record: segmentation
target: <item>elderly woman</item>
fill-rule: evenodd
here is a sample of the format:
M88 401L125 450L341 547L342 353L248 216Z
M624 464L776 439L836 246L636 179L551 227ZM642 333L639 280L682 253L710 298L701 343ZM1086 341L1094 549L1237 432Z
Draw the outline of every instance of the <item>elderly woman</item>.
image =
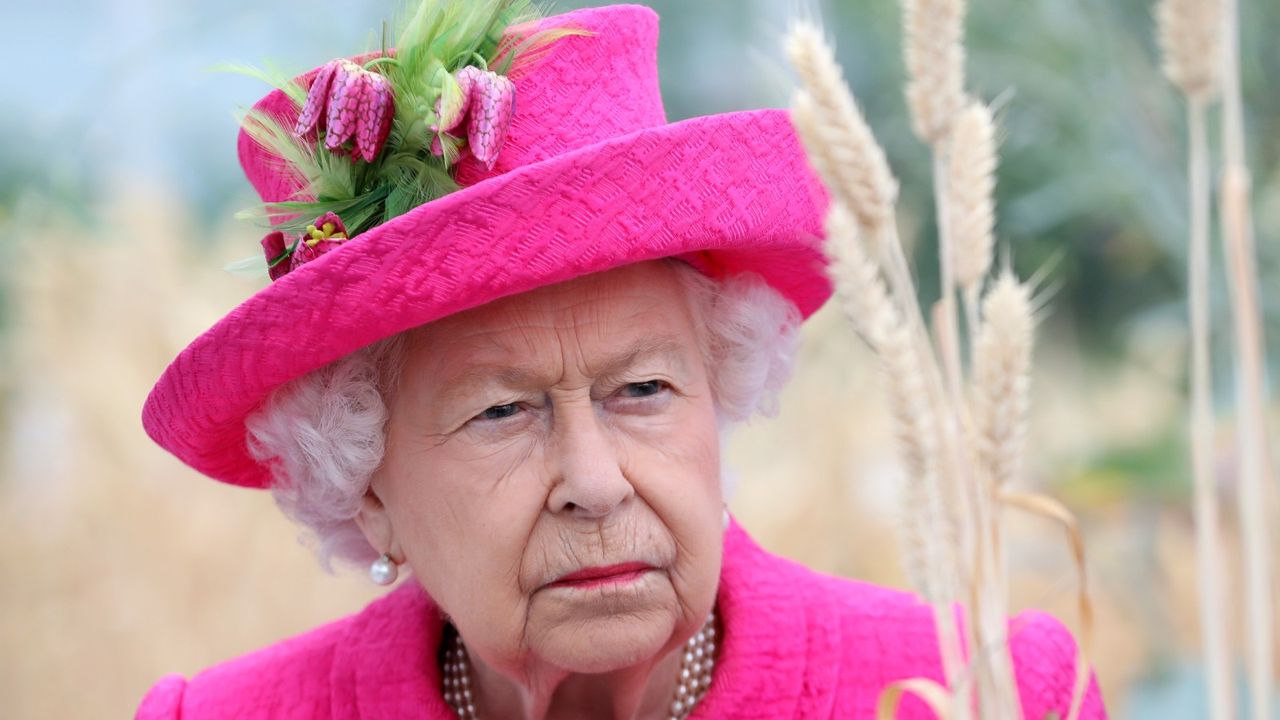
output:
M908 594L820 575L764 552L732 520L725 506L720 451L726 429L771 404L790 367L797 326L830 294L816 240L826 199L804 161L785 112L745 112L666 124L656 83L657 18L644 7L609 7L531 20L514 1L428 2L402 29L396 51L331 62L265 98L249 116L240 144L241 163L279 223L263 242L273 282L196 340L169 367L147 401L143 422L156 440L191 466L226 483L271 489L284 511L312 531L320 557L363 564L381 585L412 576L358 614L185 679L166 677L143 700L139 718L868 718L882 689L898 678L941 676L930 608ZM1050 617L1033 613L1017 621L1011 643L1027 719L1067 714L1075 672L1072 638ZM1090 687L1082 718L1104 717L1096 687ZM929 716L909 699L901 717Z

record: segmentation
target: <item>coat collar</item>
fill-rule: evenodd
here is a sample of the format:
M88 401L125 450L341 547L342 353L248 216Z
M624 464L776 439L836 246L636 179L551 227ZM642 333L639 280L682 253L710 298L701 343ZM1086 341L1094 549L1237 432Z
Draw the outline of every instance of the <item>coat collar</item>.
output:
M692 714L692 719L761 717L762 708L771 717L817 718L830 716L833 691L839 672L840 644L838 616L827 594L811 593L813 573L795 563L774 556L760 548L735 520L726 531L722 574L717 603L724 629L723 647L711 688Z
M691 718L756 717L760 708L791 709L790 717L829 717L841 647L838 616L825 594L801 591L812 584L812 572L765 552L734 521L725 532L724 553L717 603L723 629L721 654L710 689ZM453 719L454 715L442 697L438 655L444 621L443 614L418 583L411 579L355 616L334 656L331 679L333 717Z

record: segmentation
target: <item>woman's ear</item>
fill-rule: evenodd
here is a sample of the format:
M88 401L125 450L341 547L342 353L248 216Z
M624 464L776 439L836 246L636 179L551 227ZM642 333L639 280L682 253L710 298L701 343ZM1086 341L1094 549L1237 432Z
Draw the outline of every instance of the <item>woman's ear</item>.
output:
M398 544L395 540L393 526L387 509L371 483L361 501L361 505L355 517L355 521L370 545L380 554L387 554L397 563L404 562Z

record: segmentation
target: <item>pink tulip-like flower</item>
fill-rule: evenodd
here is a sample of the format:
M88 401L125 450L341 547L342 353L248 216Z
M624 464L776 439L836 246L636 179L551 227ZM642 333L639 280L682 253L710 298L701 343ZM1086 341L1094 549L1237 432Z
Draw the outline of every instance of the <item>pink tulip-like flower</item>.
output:
M440 121L432 129L438 133L451 133L465 124L468 144L473 156L488 169L492 169L505 139L515 109L515 86L509 79L499 74L468 65L460 70L453 76L461 93L454 95L451 88L443 88L436 110ZM436 155L442 154L443 150L438 136L431 149Z
M488 170L492 169L504 141L514 113L515 103L515 86L508 78L485 70L477 75L471 89L469 114L468 143L472 153Z
M286 246L283 232L277 230L269 233L261 239L261 243L266 257L270 278L274 281L288 272L291 266L290 251Z
M347 59L336 59L323 66L314 79L294 130L295 135L302 137L319 130L325 130L325 147L332 151L341 152L345 143L352 142L353 153L367 162L373 162L382 148L389 134L394 114L394 98L390 82L380 73L367 70Z
M290 264L290 271L335 249L348 240L346 228L340 218L334 212L327 212L307 227L293 251Z
M319 217L300 234L292 245L287 245L284 233L278 230L268 233L261 241L268 265L270 278L274 281L302 265L334 249L348 240L346 228L339 216L332 212L328 212Z
M466 66L453 75L446 75L443 79L436 105L438 123L431 127L434 132L451 132L464 122L470 102L470 98L476 75L484 72L477 67Z

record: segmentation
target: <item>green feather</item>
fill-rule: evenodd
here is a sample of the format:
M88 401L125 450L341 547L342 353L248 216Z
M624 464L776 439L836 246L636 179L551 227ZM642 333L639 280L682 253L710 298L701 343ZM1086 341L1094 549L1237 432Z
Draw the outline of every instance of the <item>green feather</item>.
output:
M259 254L228 263L223 267L224 271L239 277L256 280L269 278L268 267L264 262L263 256Z
M243 75L259 80L285 93L300 109L305 102L307 91L302 85L295 80L294 74L285 72L268 61L263 69L254 66L230 63L218 64L209 69L213 72L225 72Z
M290 129L284 128L276 118L255 109L242 111L240 123L242 128L252 139L282 162L282 169L298 182L308 184L323 173L322 162L318 158L317 149L295 137Z

